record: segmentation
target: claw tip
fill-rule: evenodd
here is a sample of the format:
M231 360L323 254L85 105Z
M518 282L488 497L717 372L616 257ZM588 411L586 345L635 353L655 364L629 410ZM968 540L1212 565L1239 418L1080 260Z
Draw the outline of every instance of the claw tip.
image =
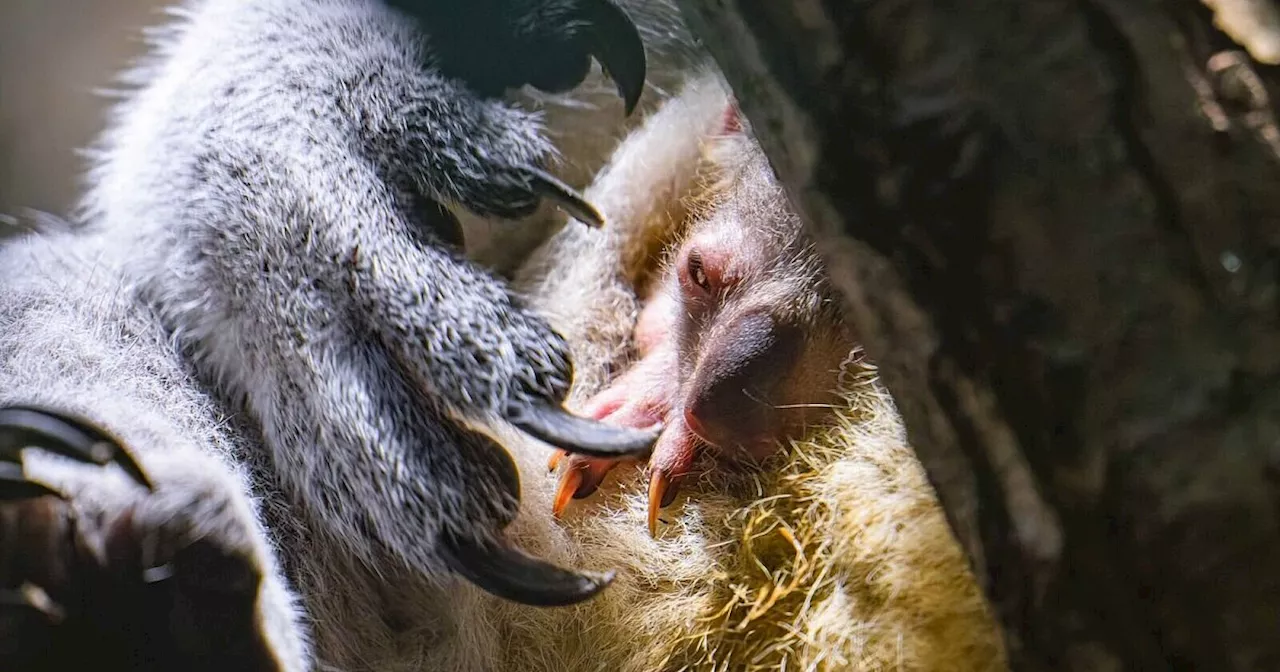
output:
M648 452L659 436L655 433L608 425L604 423L576 416L559 407L543 402L523 402L509 406L506 412L507 420L532 437L568 452L606 458L637 456Z
M545 171L538 168L526 167L526 171L529 177L532 189L538 194L555 202L560 209L572 217L593 228L601 228L604 224L604 219L597 209L575 190L567 184Z
M619 94L624 100L626 116L630 116L635 109L642 94L645 82L647 65L644 44L638 29L625 11L609 0L601 0L591 5L590 19L597 28L595 54L604 71L616 84Z
M662 471L654 470L650 479L648 494L647 525L651 538L656 538L658 516L670 482Z
M548 472L553 473L557 468L560 462L567 454L565 451L557 449L553 453L548 462Z
M592 598L609 585L613 578L612 571L599 574L565 569L525 553L500 536L484 541L466 540L446 535L440 540L443 557L452 570L483 590L504 599L532 606L551 607L572 605Z
M552 508L553 517L560 518L569 501L578 490L583 480L583 475L581 471L570 467L563 475L557 488Z

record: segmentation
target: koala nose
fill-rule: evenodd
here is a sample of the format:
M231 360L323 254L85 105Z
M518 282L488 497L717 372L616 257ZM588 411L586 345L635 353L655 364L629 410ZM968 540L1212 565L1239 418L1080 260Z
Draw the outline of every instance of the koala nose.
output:
M760 443L773 440L778 424L775 409L775 391L794 365L803 345L803 335L798 328L780 324L767 312L753 312L740 317L702 342L702 355L695 370L684 405L684 420L689 429L703 440L722 449L743 448L753 454Z

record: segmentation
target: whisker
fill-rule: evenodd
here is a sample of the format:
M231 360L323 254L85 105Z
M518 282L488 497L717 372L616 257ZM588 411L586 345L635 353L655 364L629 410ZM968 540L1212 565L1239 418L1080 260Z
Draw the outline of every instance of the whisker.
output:
M831 409L842 408L839 405L827 403L798 403L796 404L777 405L773 408L780 409L816 408L825 409Z
M742 391L747 398L763 406L767 406L771 408L781 408L765 400L753 395L751 390L743 388Z

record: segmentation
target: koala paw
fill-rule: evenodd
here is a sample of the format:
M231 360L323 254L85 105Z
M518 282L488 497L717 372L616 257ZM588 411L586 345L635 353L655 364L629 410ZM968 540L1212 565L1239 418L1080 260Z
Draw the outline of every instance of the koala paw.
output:
M645 54L639 33L629 17L610 0L480 0L464 3L400 0L391 4L419 18L437 56L431 68L451 82L467 85L445 94L433 88L406 109L402 139L421 168L418 178L428 197L456 204L482 216L516 219L531 214L542 200L549 200L586 225L600 227L604 221L598 211L576 191L544 169L545 162L555 150L543 136L538 116L513 109L497 97L505 89L528 84L550 91L570 90L584 81L594 55L616 82L629 114L637 103L645 82ZM447 223L446 231L456 229L456 222ZM475 44L491 45L477 50Z
M409 105L404 130L396 132L396 142L403 145L408 167L424 196L435 202L437 207L422 210L450 221L433 222L433 228L448 231L460 231L457 221L447 209L438 207L440 203L451 203L484 217L515 219L532 214L544 199L555 203L562 211L591 227L603 226L603 217L582 195L542 167L554 153L554 147L544 137L536 116L509 107L504 101L474 99L471 93L460 88L446 94L430 89ZM451 106L445 110L439 105L439 97L451 98Z
M428 35L431 63L397 80L395 115L366 127L369 153L397 186L414 191L407 218L346 228L330 238L341 245L324 256L343 260L336 266L362 320L378 337L315 339L313 348L335 348L317 361L343 365L316 377L314 400L301 400L330 438L384 463L390 455L401 465L385 474L353 468L353 497L390 493L382 504L397 506L395 515L373 517L363 528L426 573L448 569L496 596L528 604L561 606L586 600L607 585L609 577L562 569L519 550L502 532L519 510L519 475L508 449L483 430L508 424L532 438L572 453L611 459L648 452L658 433L613 425L574 415L563 407L573 370L565 341L498 278L441 243L456 240L457 222L446 221L460 208L483 217L515 219L531 214L547 199L586 225L601 226L603 218L589 202L545 168L555 152L536 114L518 110L496 96L506 88L527 84L554 89L572 88L583 80L594 55L612 75L629 105L634 105L644 84L644 54L636 26L609 0L477 0L468 3L419 0L391 0L392 5L417 18ZM335 507L325 515L342 526L352 514ZM448 232L434 240L416 235L423 230ZM424 214L430 226L414 226Z
M248 531L216 494L193 489L186 498L160 492L121 443L84 421L37 407L0 407L0 658L8 669L39 670L75 669L91 658L102 669L284 670L260 628L257 606L262 577ZM85 469L102 475L103 490L126 489L134 491L124 498L81 490L79 498L25 477L23 449L40 450L91 465L117 464L133 483L110 483L106 470Z
M640 34L630 17L611 0L475 0L451 3L426 0L390 0L390 5L423 19L424 28L431 33L433 47L440 55L439 66L446 75L462 80L483 97L496 97L507 89L530 85L545 91L558 92L573 89L585 79L594 56L606 74L613 79L630 115L642 94L647 61ZM489 48L477 49L475 44L486 44Z

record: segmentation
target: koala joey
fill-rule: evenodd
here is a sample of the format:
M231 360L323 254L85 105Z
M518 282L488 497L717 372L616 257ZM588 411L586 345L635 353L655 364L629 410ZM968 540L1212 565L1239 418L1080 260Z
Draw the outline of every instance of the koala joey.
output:
M826 269L761 151L732 102L726 102L723 122L715 137L704 140L712 169L702 190L705 204L671 254L638 317L634 337L638 360L606 390L582 405L586 415L637 428L661 426L661 434L648 459L649 483L648 529L655 535L660 510L673 502L681 482L700 474L694 463L705 453L726 465L758 465L777 452L784 440L799 438L839 406L838 381L845 364L858 348L856 331L839 309ZM590 496L619 461L578 455L564 461L565 451L558 451L549 462L553 471L566 462L553 508L558 516L571 499Z
M92 157L86 193L73 225L49 224L0 248L0 495L64 521L40 534L75 532L75 549L56 555L70 570L24 574L23 563L0 565L0 609L22 610L22 628L60 618L94 631L112 625L82 599L87 586L114 586L107 594L140 596L137 619L110 627L173 643L172 656L196 650L201 666L223 670L245 653L200 624L232 607L256 609L271 666L295 671L310 666L306 629L284 577L307 550L284 538L291 529L373 573L409 571L443 582L455 574L500 597L535 605L574 604L602 590L610 576L562 568L520 550L502 534L519 509L519 473L498 437L512 428L569 453L612 458L645 453L657 435L573 416L561 406L573 374L565 342L495 275L464 257L458 223L470 217L516 219L533 214L545 198L588 225L600 223L594 208L548 166L557 155L578 178L603 162L615 131L641 102L645 82L680 71L679 61L697 50L666 1L619 6L608 0L189 0L175 9L173 23L153 33L153 53L123 78L128 87ZM0 527L0 555L37 556L29 517ZM618 103L604 106L593 57L616 86ZM580 143L552 141L574 127L591 137ZM523 85L524 109L498 96Z

